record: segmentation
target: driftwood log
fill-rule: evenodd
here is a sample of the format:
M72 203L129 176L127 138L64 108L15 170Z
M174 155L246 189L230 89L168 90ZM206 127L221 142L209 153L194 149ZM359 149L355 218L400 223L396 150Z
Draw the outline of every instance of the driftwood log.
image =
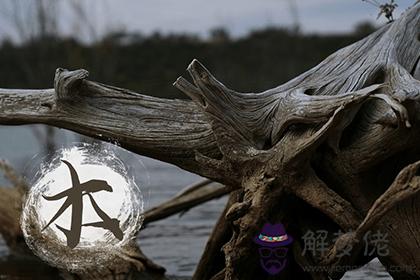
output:
M84 70L69 71L57 69L53 89L37 90L22 90L0 89L0 124L11 125L41 123L68 129L106 141L115 141L128 150L170 163L224 185L187 204L185 208L232 191L228 206L213 232L193 279L265 279L260 269L252 239L265 222L282 222L290 235L295 236L290 265L277 279L328 279L340 279L344 273L343 267L361 266L377 256L395 279L418 279L420 275L420 194L420 14L420 3L416 3L398 19L358 42L336 52L312 69L278 87L258 93L241 93L230 89L214 78L204 66L194 59L188 68L193 84L181 77L173 84L190 97L193 101L160 99L87 80L88 72ZM315 231L319 229L344 232L330 247L325 255L302 254L303 243L300 237L308 230ZM388 235L389 252L385 255L374 254L368 257L363 254L362 236L369 231L379 231ZM177 199L170 208L162 209L163 216L182 210ZM321 266L324 270L310 271L304 268L309 265ZM348 246L353 247L349 256L340 253Z

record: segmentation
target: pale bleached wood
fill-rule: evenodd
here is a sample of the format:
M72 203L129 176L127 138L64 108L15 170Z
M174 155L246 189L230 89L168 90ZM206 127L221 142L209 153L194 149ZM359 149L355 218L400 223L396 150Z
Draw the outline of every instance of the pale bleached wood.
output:
M255 253L250 241L265 221L278 222L294 214L295 220L308 213L292 213L287 201L298 198L318 211L310 214L319 218L322 214L328 226L349 230L359 225L363 228L377 228L386 232L395 233L383 219L385 211L391 217L402 217L410 223L398 222L400 234L392 234L389 242L394 245L388 257L377 256L388 267L403 263L405 251L415 248L416 236L420 231L416 206L400 206L405 201L415 201L415 191L396 193L401 199L396 203L388 196L392 191L391 180L403 167L420 158L420 105L419 61L420 57L420 3L417 3L396 20L363 39L334 53L318 65L288 82L275 88L258 93L241 93L228 88L216 79L202 64L194 59L188 68L193 84L180 77L174 84L194 101L169 100L154 98L88 80L86 70L69 71L57 69L54 89L40 90L0 90L0 123L9 125L31 123L44 123L69 129L107 141L117 140L122 146L132 151L174 164L200 175L241 190L244 196L226 211L226 221L232 225L232 237L223 247L226 258L225 268L215 275L214 279L257 279ZM335 279L341 276L331 272L339 265L351 265L361 259L354 250L349 258L330 263L330 277ZM406 270L392 276L407 280L419 277L418 272ZM404 246L397 247L402 234L407 236ZM360 217L367 217L363 223Z

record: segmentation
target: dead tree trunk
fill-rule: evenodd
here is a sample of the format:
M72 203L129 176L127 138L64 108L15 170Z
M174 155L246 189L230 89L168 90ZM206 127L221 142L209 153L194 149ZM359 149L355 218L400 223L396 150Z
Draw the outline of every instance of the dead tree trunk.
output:
M361 254L361 236L370 229L388 233L390 250L387 256L377 256L396 279L417 279L420 275L420 260L418 252L420 229L419 205L420 167L420 3L416 3L395 22L388 24L364 39L334 53L317 66L283 85L260 93L240 93L228 88L214 78L196 59L187 67L194 84L180 77L174 84L194 101L159 99L87 80L86 70L69 71L57 69L54 89L38 90L0 90L0 123L10 125L42 123L68 129L106 141L116 140L124 147L134 152L174 164L184 169L229 186L227 191L240 189L242 196L230 206L220 223L229 225L230 240L223 245L224 267L217 272L200 267L195 279L264 279L260 272L252 239L265 222L282 222L296 241L293 248L294 257L287 273L307 279L339 279L344 272L336 268L343 265L362 265L370 260ZM345 232L323 256L301 255L302 245L301 237L307 229L341 230ZM211 256L220 259L213 245L209 244L201 262L206 263ZM309 264L325 266L325 272L307 272L303 267ZM354 247L350 256L340 257L338 253L347 245ZM213 234L217 244L224 239L216 229ZM400 271L392 270L392 266L400 266Z

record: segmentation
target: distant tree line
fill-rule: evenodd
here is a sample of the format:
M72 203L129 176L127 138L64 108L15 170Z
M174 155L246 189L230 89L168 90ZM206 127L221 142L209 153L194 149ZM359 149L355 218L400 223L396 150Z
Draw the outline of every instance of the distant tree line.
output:
M156 96L174 98L186 98L171 85L178 76L184 73L186 67L193 58L201 60L227 85L240 91L258 91L271 88L288 80L312 67L334 51L358 40L375 29L371 24L361 23L356 27L354 32L349 34L321 35L308 35L295 32L287 29L271 28L251 32L248 36L236 39L231 38L226 30L219 28L211 31L209 39L202 39L194 35L184 34L163 35L156 33L150 36L120 32L111 33L95 43L88 45L81 43L73 38L64 38L54 35L39 37L17 45L5 40L0 47L0 86L14 88L39 88L52 87L55 68L60 67L71 69L83 68L89 70L91 79Z

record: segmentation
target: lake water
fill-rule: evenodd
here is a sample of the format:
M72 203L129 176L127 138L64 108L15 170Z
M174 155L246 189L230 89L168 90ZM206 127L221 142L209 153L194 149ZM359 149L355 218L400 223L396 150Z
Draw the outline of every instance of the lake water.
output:
M192 209L181 216L177 215L148 225L139 235L138 241L144 253L155 262L165 267L168 275L185 276L191 276L196 266L211 231L226 202L226 198L221 198ZM158 204L170 198L186 186L199 180L200 177L182 170L174 166L154 160L122 151L122 156L139 166L140 174L136 174L140 185L142 186L146 209ZM41 152L40 145L33 133L33 127L41 128L41 126L22 126L14 127L0 126L0 158L6 159L19 170L24 170L27 163L33 156ZM377 260L373 261L364 267L346 273L343 279L392 279ZM65 146L81 138L76 134L65 130L56 129L57 142ZM0 236L0 257L7 256L8 250ZM0 185L4 185L5 181L0 177Z

